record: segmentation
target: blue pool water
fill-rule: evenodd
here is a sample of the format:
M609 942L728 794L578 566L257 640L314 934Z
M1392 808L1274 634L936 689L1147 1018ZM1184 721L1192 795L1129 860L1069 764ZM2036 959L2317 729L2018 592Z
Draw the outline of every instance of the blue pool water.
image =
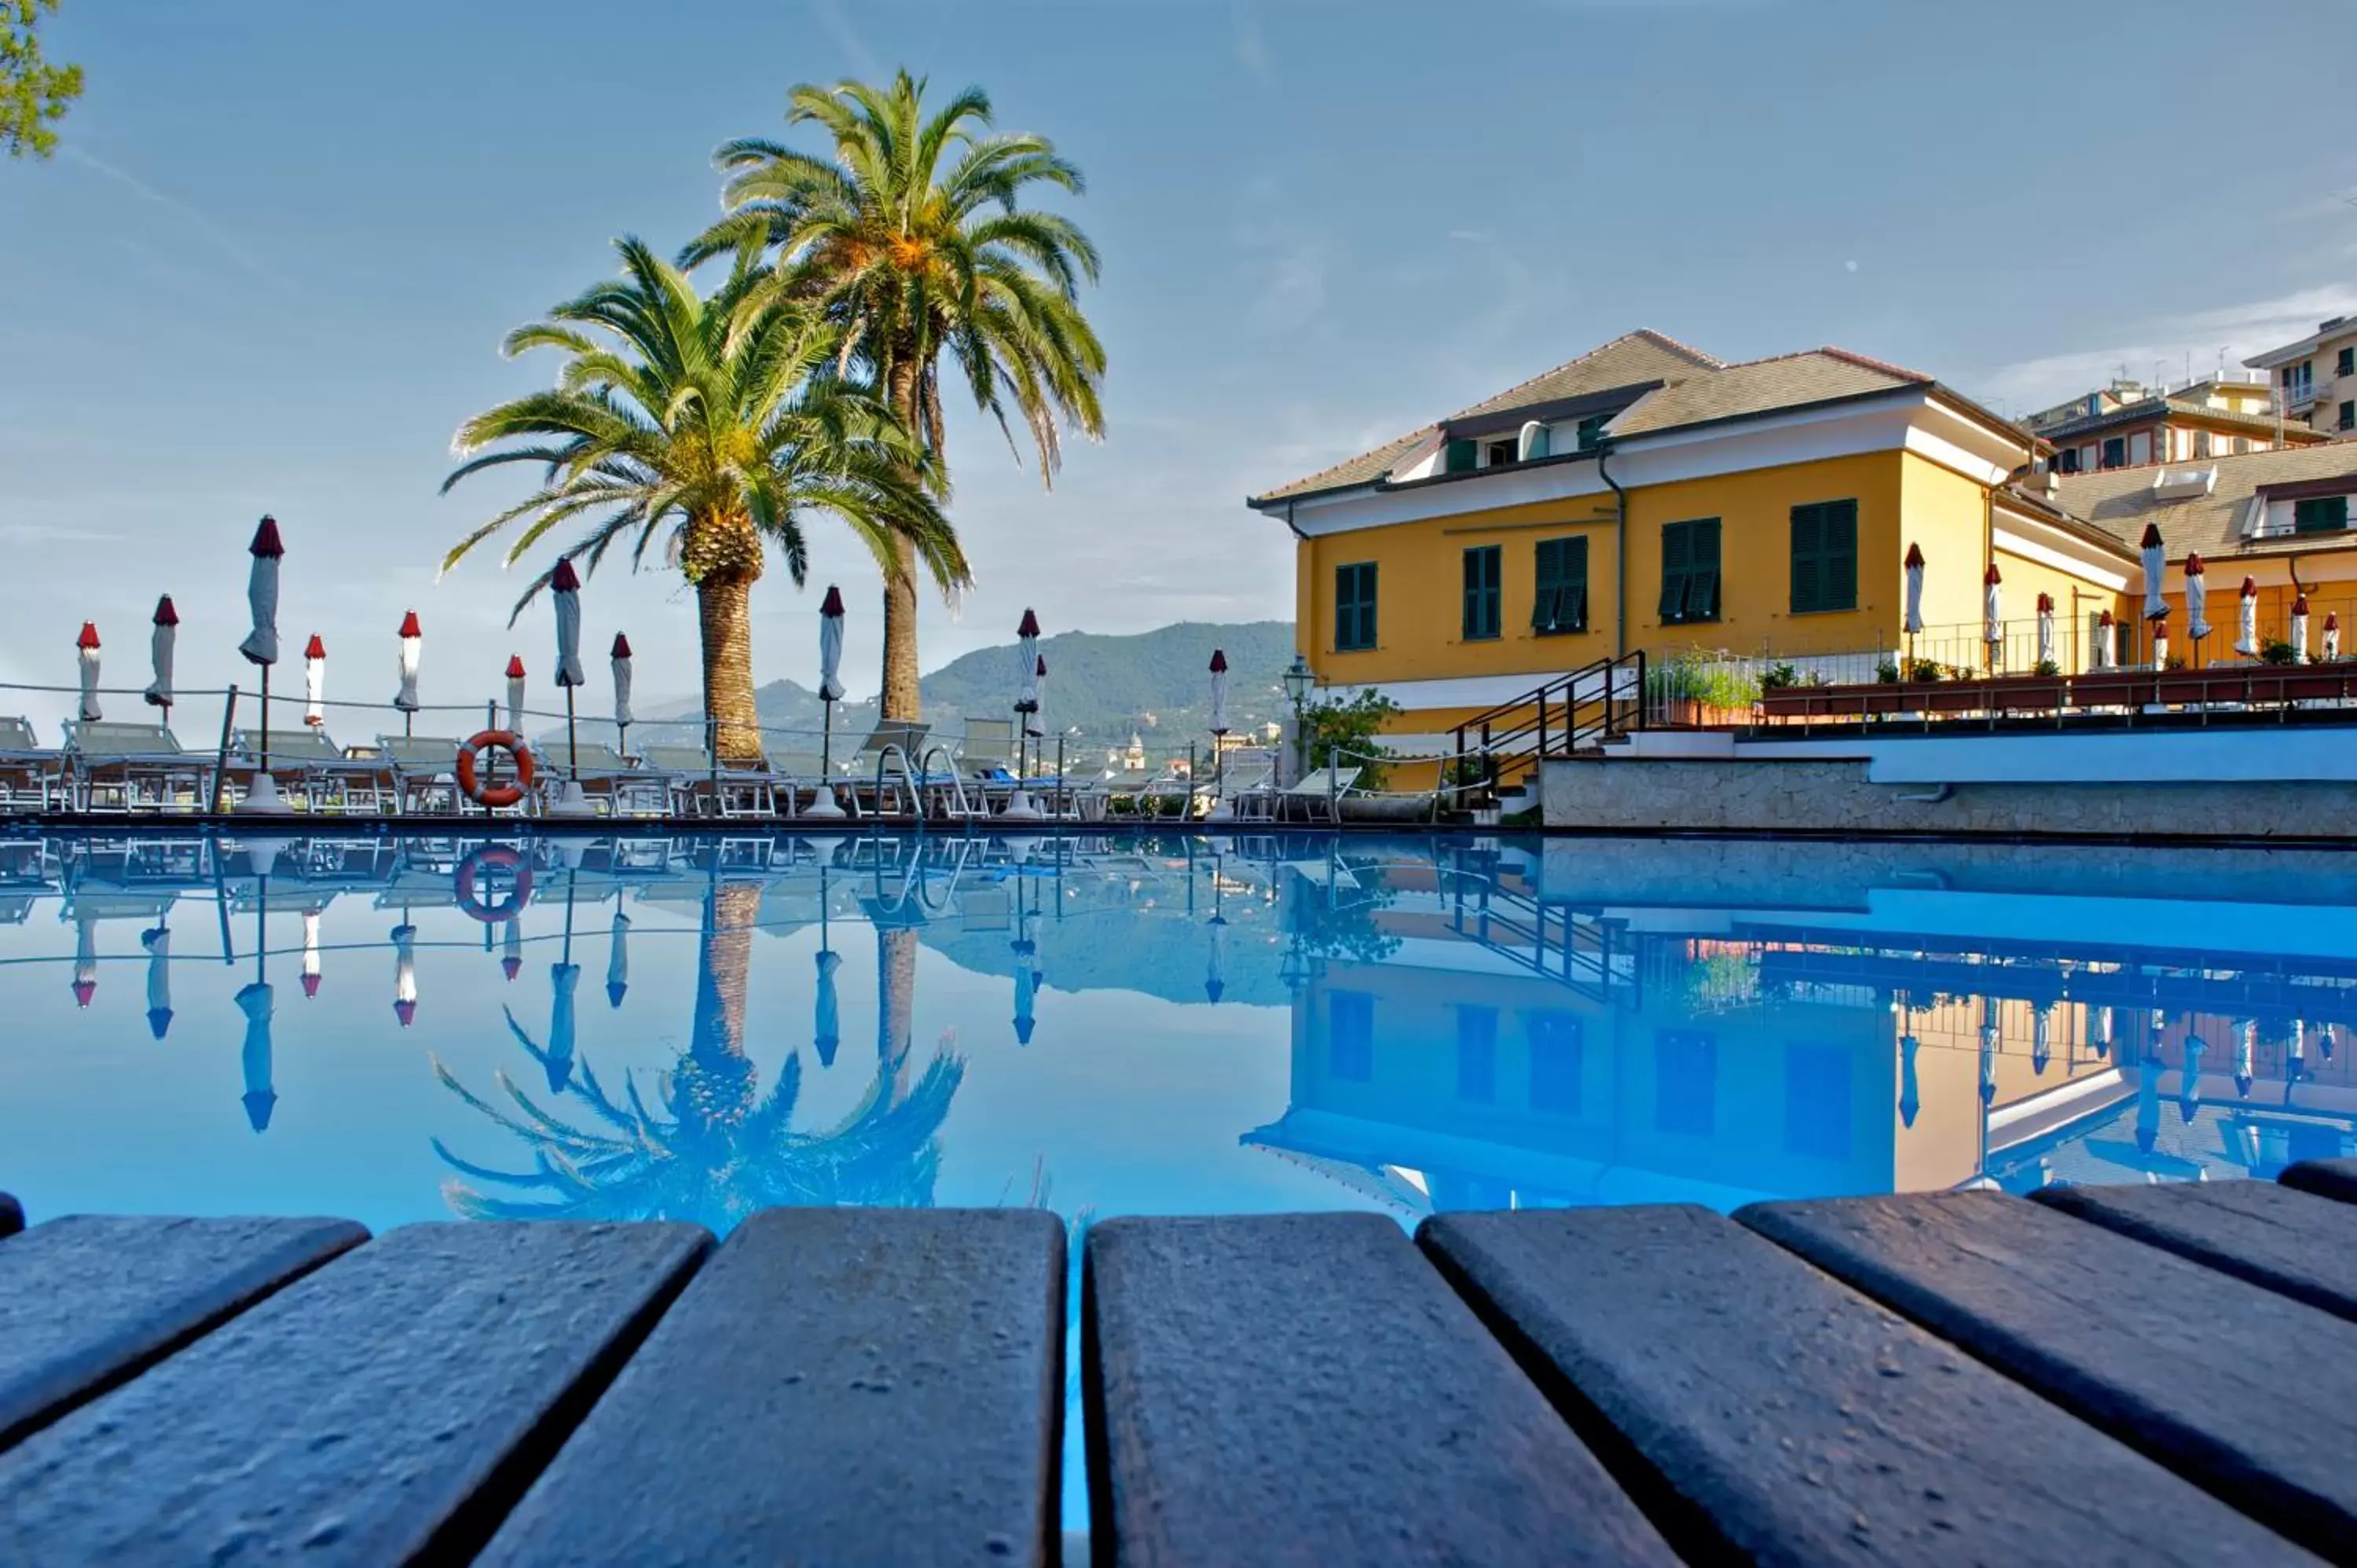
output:
M718 1230L771 1203L1049 1204L1076 1222L1125 1213L1371 1208L1404 1222L1446 1208L1680 1201L1729 1208L1760 1197L2272 1174L2291 1160L2351 1152L2357 1099L2343 1040L2357 1023L2357 859L2330 853L1448 837L1198 836L926 836L476 843L371 836L0 838L0 1181L36 1219L70 1211L334 1214L372 1226L484 1214L691 1219Z

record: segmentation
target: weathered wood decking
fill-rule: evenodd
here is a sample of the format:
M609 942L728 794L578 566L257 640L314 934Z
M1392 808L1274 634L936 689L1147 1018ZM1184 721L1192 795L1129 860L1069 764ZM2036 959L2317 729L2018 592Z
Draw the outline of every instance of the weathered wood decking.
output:
M1362 1214L1104 1221L1087 1236L1078 1369L1096 1562L1137 1564L2110 1561L2202 1565L2357 1558L2357 1162L2294 1167L2284 1183L2059 1191L2036 1203L1985 1193L1763 1205L1729 1219L1690 1208L1525 1211L1438 1218L1413 1240ZM1040 1211L771 1210L721 1242L682 1225L418 1225L372 1240L345 1221L61 1219L12 1234L0 1206L0 1562L995 1563L1080 1556L1060 1530L1067 1383L1064 1230Z

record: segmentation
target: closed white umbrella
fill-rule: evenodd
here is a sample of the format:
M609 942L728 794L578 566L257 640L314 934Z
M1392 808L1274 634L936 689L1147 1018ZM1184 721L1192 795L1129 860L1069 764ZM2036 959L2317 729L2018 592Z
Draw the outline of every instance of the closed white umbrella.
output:
M2041 592L2036 601L2037 618L2036 621L2037 660L2040 664L2058 664L2054 599L2050 593Z
M400 1027L408 1028L414 1022L418 998L415 972L415 928L405 921L392 929L391 938L395 952L395 996L393 1007Z
M522 962L520 913L509 918L502 926L500 969L506 981L512 983L520 973Z
M554 607L554 618L557 642L555 682L561 687L571 688L587 684L580 656L581 612L579 596L580 580L569 557L560 559L549 582Z
M2152 667L2156 670L2166 669L2169 657L2169 629L2166 616L2151 620L2149 624L2152 641Z
M2139 542L2145 592L2143 616L2147 620L2157 620L2168 615L2165 589L2166 547L2157 524L2148 523Z
M838 586L830 584L823 597L819 616L819 695L823 705L822 775L807 814L824 819L835 819L845 815L832 790L832 717L834 705L842 700L845 693L839 674L844 645L845 605Z
M2115 619L2112 610L2105 608L2098 614L2097 631L2090 662L2092 669L2102 670L2113 668L2115 647Z
M171 598L167 595L160 596L153 617L151 635L151 660L154 677L143 696L146 703L165 709L167 723L174 700L174 666L178 618Z
M610 664L613 685L613 719L619 730L625 731L634 720L631 706L633 671L632 650L625 635L618 631L611 647Z
M160 1040L165 1037L174 1015L170 986L170 931L167 927L160 926L143 931L140 940L148 956L146 977L147 1020L154 1038Z
M2002 576L1996 564L1993 561L1985 572L1985 613L1984 641L1991 650L1991 662L1995 663L1996 650L2001 644L2004 637L2001 591Z
M2187 606L2188 633L2196 645L2197 657L2200 644L2209 635L2211 628L2207 618L2206 570L2198 553L2189 553L2184 568L2184 589Z
M94 996L98 967L95 947L95 916L83 910L77 913L77 933L76 952L70 988L79 1008L87 1008Z
M1040 704L1039 680L1043 666L1039 651L1039 626L1034 612L1028 607L1017 628L1017 694L1013 706L1018 720L1017 786L1001 814L1014 818L1036 818L1041 813L1020 785L1025 770L1022 760L1025 746L1021 743L1038 732L1032 727Z
M1898 1105L1903 1125L1911 1128L1919 1115L1921 1107L1918 1060L1920 1039L1910 1029L1901 1036L1901 1089Z
M259 757L244 801L237 808L242 814L288 814L292 809L281 799L269 768L270 701L270 671L280 657L277 625L280 570L285 551L274 517L264 516L248 548L252 559L248 590L251 629L239 647L240 654L261 670L261 714Z
M2293 650L2293 661L2298 664L2309 663L2309 606L2305 592L2296 595L2290 618L2290 640Z
M302 914L303 947L300 972L301 988L307 1000L316 997L321 980L320 925L322 910L315 908L306 909Z
M1231 730L1228 710L1229 669L1223 650L1214 649L1209 668L1211 689L1209 729L1213 738L1215 768L1214 795L1210 817L1225 822L1232 816L1232 810L1226 799L1224 789L1224 736Z
M305 650L306 710L305 724L317 728L324 725L324 691L326 654L323 639L315 632L309 639Z
M414 714L422 706L417 690L422 650L422 629L414 609L405 612L398 632L398 690L393 705L405 714Z
M836 975L842 962L841 955L830 950L823 949L815 955L816 983L814 1015L814 1047L823 1067L831 1067L840 1047L840 1008Z
M511 656L505 671L506 688L507 728L521 739L522 736L526 689L526 671L519 654Z
M242 1100L252 1129L258 1133L267 1130L276 1097L272 1081L272 1047L273 987L259 980L241 989L233 999L246 1019L241 1056L244 1091Z
M2321 641L2322 658L2325 661L2337 661L2341 657L2341 631L2337 611L2328 613L2323 629Z
M1209 947L1204 991L1208 1001L1216 1005L1224 994L1229 924L1222 916L1215 912L1209 922Z
M80 689L78 714L81 721L86 723L97 721L103 717L98 692L101 668L101 643L93 622L84 621L76 640Z
M628 936L632 922L619 908L613 918L609 940L609 953L605 980L606 992L610 1008L619 1009L628 990L629 977Z
M1902 629L1910 636L1920 633L1923 625L1921 608L1924 577L1925 561L1919 544L1910 542L1904 562L1905 585L1905 606Z
M2242 585L2238 605L2237 637L2233 651L2245 658L2257 658L2260 652L2257 629L2258 591L2255 579L2247 575Z
M2115 1039L2115 1013L2113 1007L2107 1004L2098 1007L2095 1011L2091 1042L2099 1057L2109 1057Z
M2193 1121L2201 1102L2200 1075L2201 1059L2206 1051L2206 1044L2199 1036L2189 1035L2183 1043L2180 1079L2179 1110L2182 1121L2190 1124Z
M2234 1031L2233 1074L2239 1096L2247 1097L2254 1082L2254 1060L2257 1026L2256 1018L2244 1018L2237 1022Z
M2050 1060L2051 1005L2040 1004L2033 1009L2032 1067L2034 1075L2041 1076Z
M1222 736L1231 730L1228 712L1229 666L1222 650L1215 649L1209 667L1211 682L1209 730L1214 736Z
M1997 1003L1994 997L1982 998L1982 1020L1978 1033L1979 1047L1979 1094L1985 1108L1993 1102L1996 1088L1996 1062L2000 1043Z
M547 1051L544 1063L550 1092L561 1092L568 1083L576 1055L576 995L580 974L580 967L566 961L551 965L552 1009Z

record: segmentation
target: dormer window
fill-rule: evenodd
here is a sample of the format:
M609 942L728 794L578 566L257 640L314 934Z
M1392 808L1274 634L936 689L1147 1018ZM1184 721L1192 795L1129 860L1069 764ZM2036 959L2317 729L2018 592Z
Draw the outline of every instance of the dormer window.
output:
M1517 440L1510 437L1502 440L1491 440L1484 444L1483 467L1499 467L1513 464L1517 459Z

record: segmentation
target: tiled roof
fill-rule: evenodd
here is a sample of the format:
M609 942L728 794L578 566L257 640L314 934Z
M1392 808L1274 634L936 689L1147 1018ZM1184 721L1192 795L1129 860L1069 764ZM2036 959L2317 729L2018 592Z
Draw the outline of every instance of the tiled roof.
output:
M1628 435L1781 410L1910 385L1931 385L1931 379L1842 350L1823 349L1727 366L1664 387L1645 397L1607 426L1610 435Z
M1458 420L1652 381L1669 382L1722 367L1722 361L1659 333L1641 328L1627 334L1577 358L1450 416Z
M2266 434L2272 437L2277 428L2275 416L2243 413L2181 399L2154 397L2109 411L2039 429L2038 435L2051 442L2064 442L2072 437L2110 428L2166 418L2187 419ZM2284 426L2287 440L2322 438L2301 422L2287 421Z
M2240 529L2249 502L2261 488L2346 476L2357 489L2357 441L2204 459L2194 462L2061 477L2057 498L2066 510L2130 546L2137 544L2147 523L2158 524L2171 561L2199 551L2206 559L2275 554L2357 544L2357 534L2330 539L2313 535L2244 541ZM2173 499L2156 497L2152 489L2158 476L2215 466L2218 477L2211 492Z
M1770 413L1910 386L1937 387L1932 377L1846 350L1826 348L1731 365L1656 332L1641 330L1628 334L1559 367L1367 453L1253 498L1255 504L1378 482L1444 425L1624 389L1652 386L1605 427L1611 435L1636 435ZM2010 428L1995 415L1940 388L1943 397L1996 429Z

